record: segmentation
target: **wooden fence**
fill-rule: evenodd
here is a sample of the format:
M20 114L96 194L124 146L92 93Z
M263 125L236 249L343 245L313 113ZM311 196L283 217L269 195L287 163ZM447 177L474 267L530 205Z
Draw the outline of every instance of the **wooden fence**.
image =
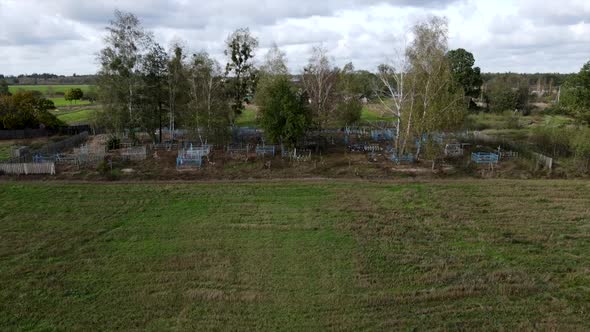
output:
M51 162L52 163L6 163L0 164L0 172L7 174L18 175L30 175L47 174L54 175L56 174L55 167L55 163Z

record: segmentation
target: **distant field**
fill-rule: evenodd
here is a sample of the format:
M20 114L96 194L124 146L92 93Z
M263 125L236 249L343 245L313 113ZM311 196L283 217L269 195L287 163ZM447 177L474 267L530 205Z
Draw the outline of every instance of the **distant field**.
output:
M0 183L0 330L215 330L381 331L400 330L541 330L578 331L590 330L590 181L469 181L415 184L347 182L307 182L179 184L58 184Z
M381 115L374 107L365 106L363 109L361 118L361 122L389 122L393 121L393 118L391 117Z
M93 118L96 114L97 110L80 110L78 111L69 112L61 114L63 112L57 112L55 113L59 119L65 122L70 125L81 124L86 124L90 123Z
M39 91L45 94L50 86L53 89L54 93L59 93L57 92L65 93L66 90L76 88L80 88L85 92L90 89L91 85L16 85L9 87L10 92L13 93L20 90L31 91Z
M236 120L236 125L242 127L255 127L257 126L256 115L256 111L255 109L251 107L247 107L243 112Z
M361 119L361 122L365 123L378 122L389 122L393 121L393 118L386 116L381 115L378 110L379 105L368 105L363 108ZM244 127L254 127L258 126L256 119L256 110L252 108L247 108L236 120L236 125Z
M84 100L79 100L75 102L70 102L65 100L65 98L50 98L54 103L56 107L73 106L78 106L89 105L92 104L88 101Z

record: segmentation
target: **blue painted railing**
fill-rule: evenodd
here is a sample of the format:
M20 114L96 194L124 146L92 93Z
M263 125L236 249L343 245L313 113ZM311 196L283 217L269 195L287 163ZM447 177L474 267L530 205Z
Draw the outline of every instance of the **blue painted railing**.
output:
M481 153L472 153L471 159L473 163L480 164L498 164L499 160L499 155L494 153L483 153L479 152Z

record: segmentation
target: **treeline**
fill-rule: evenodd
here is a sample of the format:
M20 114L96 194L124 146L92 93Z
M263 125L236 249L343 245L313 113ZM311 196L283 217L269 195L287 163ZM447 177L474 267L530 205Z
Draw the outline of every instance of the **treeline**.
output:
M535 87L541 82L545 85L554 87L558 87L562 85L569 79L575 75L575 73L570 73L566 74L560 73L535 73L531 74L521 73L515 73L509 72L507 73L482 73L482 78L485 83L490 81L498 77L512 76L526 81L530 87Z
M7 76L0 74L0 81L4 81L10 85L92 85L96 84L96 75L78 75L74 74L73 76L58 75L49 73L44 73L42 74L23 74L16 76Z
M129 131L145 131L155 140L162 140L162 127L187 129L204 142L220 142L226 140L230 128L248 103L254 102L258 108L259 121L271 143L295 145L308 130L357 124L362 114L362 103L370 99L381 104L385 114L393 118L396 130L395 151L403 156L418 139L427 140L435 133L461 128L469 108L475 111L528 111L530 100L536 96L531 89L531 83L537 79L537 97L544 97L547 90L550 99L555 86L563 87L583 99L586 94L582 88L584 80L574 80L580 75L542 74L481 74L471 53L463 49L448 50L448 24L446 19L435 17L417 24L410 31L414 38L407 48L393 51L398 57L379 66L376 72L357 71L351 63L339 69L322 46L312 50L308 63L295 76L289 72L285 53L275 45L255 67L254 58L258 49L258 39L247 29L238 29L225 40L226 61L223 65L205 52L189 52L182 42L174 44L167 50L156 42L151 32L144 29L139 19L132 14L117 11L107 31L104 48L98 56L101 68L97 76L99 97L104 109L99 122L114 133ZM417 144L416 156L427 152L428 144ZM586 106L579 102L569 102L580 112Z
M204 52L190 52L180 44L175 44L167 51L154 40L152 33L143 28L139 19L132 14L117 11L107 31L104 48L98 57L101 67L98 76L99 97L104 109L99 121L114 133L138 130L150 133L154 140L161 140L162 127L190 129L201 140L222 140L249 102L254 101L259 110L259 121L272 143L294 145L308 130L356 124L360 119L364 100L371 98L383 105L386 114L394 118L397 131L396 147L402 155L418 137L424 137L436 131L455 129L462 124L470 99L478 95L481 84L480 69L473 67L474 61L472 54L464 50L449 51L447 21L439 17L417 24L412 31L416 39L411 46L396 53L401 55L398 61L381 65L376 73L355 70L353 64L338 68L323 47L315 47L306 66L296 75L290 75L285 53L275 46L266 54L259 68L253 64L259 41L246 29L238 29L225 40L226 62L223 66Z

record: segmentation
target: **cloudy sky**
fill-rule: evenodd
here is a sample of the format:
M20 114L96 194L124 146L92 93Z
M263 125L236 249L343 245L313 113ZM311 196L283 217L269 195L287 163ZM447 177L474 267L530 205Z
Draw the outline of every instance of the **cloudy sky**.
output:
M46 72L61 74L89 74L97 72L96 53L103 47L104 29L112 18L114 9L133 12L141 18L145 27L152 31L162 45L167 46L176 40L182 40L192 51L205 50L223 62L223 41L230 32L239 27L249 27L260 40L259 55L263 55L274 42L287 53L291 70L297 73L309 57L312 46L322 44L330 50L330 54L339 65L352 61L357 68L371 70L393 56L403 41L410 25L431 15L440 15L449 18L450 48L464 48L474 53L478 65L485 72L577 72L582 65L590 59L590 0L545 1L541 0L383 0L157 0L0 0L0 74L12 74Z

